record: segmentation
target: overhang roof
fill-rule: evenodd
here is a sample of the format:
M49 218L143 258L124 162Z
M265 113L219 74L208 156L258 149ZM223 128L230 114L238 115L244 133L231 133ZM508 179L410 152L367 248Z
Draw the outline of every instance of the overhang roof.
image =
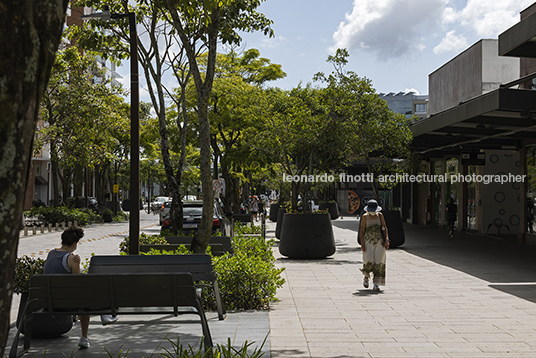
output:
M459 104L459 105L412 124L410 128L413 134L412 151L420 154L424 157L442 157L446 155L458 155L463 151L494 149L515 149L520 147L523 141L536 141L536 91L530 90L506 88L500 88Z
M515 25L499 35L499 56L525 57L536 57L536 13L535 13L528 16Z

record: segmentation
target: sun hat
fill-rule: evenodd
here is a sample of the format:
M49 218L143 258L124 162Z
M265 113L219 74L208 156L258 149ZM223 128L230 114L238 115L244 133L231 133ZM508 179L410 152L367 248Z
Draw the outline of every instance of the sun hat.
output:
M382 209L378 204L376 200L372 199L368 201L366 206L364 207L364 211L369 212L378 212L382 210Z

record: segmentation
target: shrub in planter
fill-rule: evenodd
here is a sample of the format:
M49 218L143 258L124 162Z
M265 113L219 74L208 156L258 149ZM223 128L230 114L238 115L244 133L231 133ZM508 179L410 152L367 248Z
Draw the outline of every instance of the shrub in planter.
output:
M32 258L25 256L16 258L15 274L14 285L14 293L20 294L28 292L29 288L29 281L31 276L38 274L42 274L45 260L38 258Z
M79 226L85 226L88 222L89 214L85 212L78 209L70 209L66 207L63 206L59 207L35 207L30 210L25 212L24 214L26 218L35 218L39 224L45 224L43 225L54 224L64 222L72 222L77 221Z
M149 244L167 245L168 243L164 237L157 235L148 235L144 233L140 233L139 243L140 245ZM129 252L129 237L127 236L120 244L120 253L124 254L128 254Z
M222 299L228 310L251 309L263 309L268 307L269 303L276 300L276 290L283 285L285 281L281 276L284 268L275 268L275 259L271 248L273 240L266 241L260 237L249 236L245 237L239 235L234 237L234 255L212 256L213 267L218 277L218 282ZM203 304L206 309L216 310L216 303L211 289L203 287ZM190 254L186 248L180 248L174 252L152 250L149 255L168 254ZM206 252L210 255L210 249Z

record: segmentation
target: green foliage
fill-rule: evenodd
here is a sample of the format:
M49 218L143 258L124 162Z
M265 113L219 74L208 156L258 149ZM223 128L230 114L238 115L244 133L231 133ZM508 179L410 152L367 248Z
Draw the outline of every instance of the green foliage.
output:
M222 299L228 309L262 309L267 308L270 302L276 300L276 290L283 285L285 281L281 276L284 268L275 268L276 261L271 248L273 240L267 241L260 237L239 235L234 237L233 243L235 254L232 256L228 254L221 256L213 256L208 245L207 254L211 255L214 269L217 275ZM211 289L203 287L203 305L208 309L216 309L216 303ZM168 244L163 237L156 235L149 236L142 233L140 237L140 244ZM153 249L145 255L192 254L185 246L181 245L178 250L162 251ZM120 252L128 255L128 237L120 245Z
M126 213L122 211L118 211L116 216L115 214L114 218L113 216L113 221L118 221L116 222L124 221L128 221L130 216Z
M260 358L265 354L261 351L266 341L266 337L260 347L255 348L252 353L247 351L255 342L246 342L238 349L234 348L231 343L231 339L229 337L226 344L218 344L211 348L204 347L203 339L199 342L199 347L188 345L188 348L182 346L178 337L176 343L171 341L172 345L172 351L165 349L165 353L160 353L158 357L169 358Z
M13 292L19 294L29 291L29 281L31 276L38 274L42 274L45 260L38 258L31 258L26 256L16 258L15 271L14 284L14 288Z
M253 222L247 223L235 222L234 227L234 232L235 236L237 236L247 234L259 234L259 236L262 232L262 228L260 226L256 226Z
M77 226L86 226L90 218L94 219L97 217L88 212L78 209L70 209L61 205L60 207L34 207L24 213L26 218L33 218L37 224L45 224L43 225L54 224L64 222L72 222L77 221Z
M151 244L165 245L169 243L165 240L165 238L158 235L148 235L144 233L141 233L140 236L139 241L140 245ZM120 253L124 253L128 254L129 252L129 237L127 236L120 244Z
M280 276L284 269L275 267L275 259L271 249L272 241L266 241L260 237L250 237L234 236L234 243L235 254L213 257L214 269L218 276L221 296L227 308L232 310L245 309L263 309L268 308L269 303L276 300L275 296L277 288L282 286L285 280ZM208 289L204 289L203 300L204 305L212 309L216 308L215 301Z

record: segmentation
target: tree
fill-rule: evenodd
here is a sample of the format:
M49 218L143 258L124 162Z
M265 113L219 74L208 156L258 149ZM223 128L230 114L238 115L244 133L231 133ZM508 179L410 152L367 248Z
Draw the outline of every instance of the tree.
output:
M261 58L258 49L248 49L240 56L232 50L227 54L219 54L217 58L217 66L214 86L211 96L211 105L210 120L212 128L211 133L211 144L214 155L213 171L215 180L219 177L218 166L221 165L221 174L226 184L226 191L222 199L228 212L238 213L240 206L240 177L251 177L254 172L258 172L264 163L259 162L259 157L255 156L247 144L244 132L256 132L260 123L256 121L250 110L255 105L255 99L264 92L260 90L266 82L282 78L287 75L281 70L281 65L273 64L266 58Z
M401 114L395 113L389 109L387 103L378 96L369 79L359 77L354 71L344 71L350 54L344 49L337 49L335 56L329 56L327 61L334 65L334 70L328 77L321 73L315 75L315 79L326 83L322 101L332 115L337 117L345 123L345 130L348 134L347 143L349 149L354 158L363 160L370 173L376 173L381 170L387 170L392 168L392 158L406 158L409 154L409 147L412 137L409 127L410 120ZM376 182L372 183L374 195L378 200L378 190Z
M81 53L76 47L60 50L53 67L51 77L42 102L42 117L47 124L40 132L34 147L40 148L47 143L50 147L52 171L52 182L54 190L54 205L59 204L60 180L64 198L68 197L73 183L75 196L80 195L84 179L82 174L89 168L97 173L97 198L100 203L104 204L104 183L107 172L112 163L119 165L127 154L128 142L127 124L128 120L128 107L120 96L123 90L111 87L109 83L100 79L99 76L103 76L96 60L92 55Z
M206 251L212 228L214 199L210 161L211 155L210 132L211 128L208 113L209 102L213 84L216 64L217 46L218 39L224 43L239 44L241 39L236 30L248 31L261 30L266 34L271 34L270 26L271 22L255 10L260 4L262 0L196 0L192 1L174 0L162 0L170 15L169 21L173 26L183 45L197 92L197 110L199 126L201 180L203 192L203 212L201 222L196 236L192 242L191 247L194 252L202 253ZM200 67L198 54L202 51L207 53L206 67L204 72Z
M9 1L4 0L0 1L0 110L2 117L0 124L0 215L0 301L0 356L4 355L5 345L8 335L13 287L14 270L24 197L27 182L31 148L39 110L39 103L45 90L61 36L68 0L45 0L37 2L30 0Z
M101 9L106 5L112 13L131 12L136 12L137 20L144 29L143 36L138 37L138 46L139 60L144 73L149 95L158 120L159 128L161 157L172 201L170 213L170 220L174 230L181 229L183 220L181 183L186 157L187 140L186 136L189 119L188 109L186 103L186 90L190 77L190 73L184 53L184 49L174 30L170 29L171 25L164 21L167 15L165 10L158 1L138 0L133 9L126 0L85 0L77 2L79 6L90 6L97 9ZM109 57L113 60L119 60L125 58L126 54L124 50L129 46L128 23L120 20L109 23L98 20L87 22L83 28L73 27L71 31L71 38L76 38L79 44L86 49L94 51L101 51L105 57ZM179 130L180 136L179 156L179 160L174 162L172 158L173 152L169 132L173 131L172 126L176 126ZM163 79L166 72L171 72L176 79L180 89L178 95L164 85ZM171 104L175 105L176 111L170 111ZM174 121L169 120L171 115L175 115Z

